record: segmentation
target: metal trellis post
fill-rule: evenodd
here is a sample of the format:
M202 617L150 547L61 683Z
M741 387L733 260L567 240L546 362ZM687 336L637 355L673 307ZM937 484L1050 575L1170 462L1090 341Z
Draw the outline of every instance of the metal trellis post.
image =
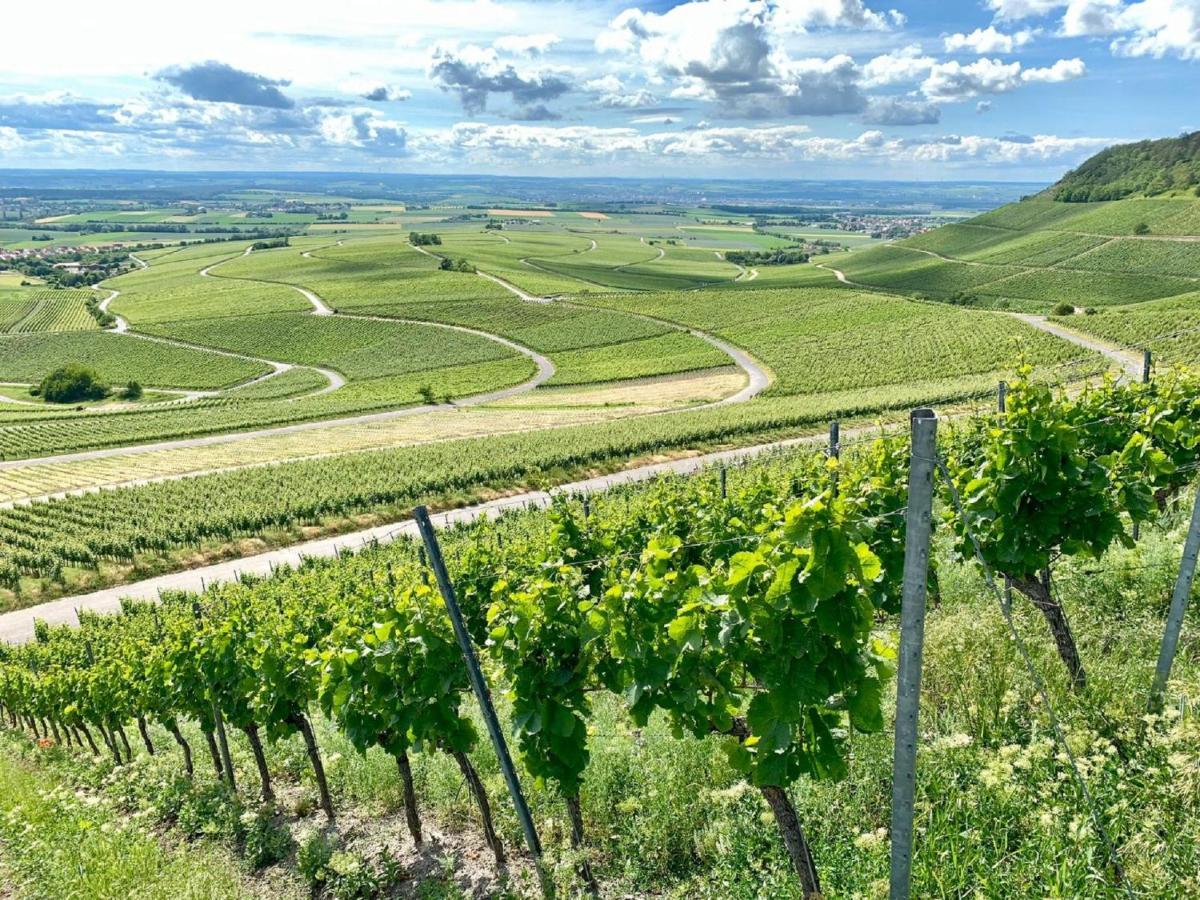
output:
M1186 538L1181 562L1175 585L1153 683L1151 702L1155 708L1160 704L1170 673L1177 648L1184 616L1193 583L1200 547L1200 489L1198 489L1194 504L1188 533Z
M933 478L936 449L936 415L931 409L917 409L911 415L912 445L906 525L894 754L891 826L890 897L894 900L908 900L911 880L915 789L915 768L918 738L919 705L932 513Z
M420 505L414 509L413 516L419 530L442 597L447 608L468 672L473 689L479 704L529 850L534 858L544 892L550 894L551 890L542 862L542 847L532 816L526 801L483 675L469 634L464 624L452 582L448 575L434 529L426 507Z

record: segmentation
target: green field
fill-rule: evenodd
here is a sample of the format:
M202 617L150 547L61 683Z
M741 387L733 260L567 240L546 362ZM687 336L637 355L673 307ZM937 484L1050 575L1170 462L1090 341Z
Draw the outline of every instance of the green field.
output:
M1186 294L1200 287L1200 201L1193 199L1127 200L1088 204L1069 204L1033 199L998 209L961 224L952 224L902 242L845 257L839 266L852 281L902 293L923 293L942 300L961 293L975 297L978 305L1043 311L1063 302L1080 307L1118 305Z
M1086 357L1086 352L1006 316L909 301L898 297L843 290L791 289L710 293L615 295L593 298L588 302L647 314L710 331L753 353L778 376L772 391L779 394L805 394L906 384L917 380L979 374L1004 369L1022 352L1033 364L1057 364Z

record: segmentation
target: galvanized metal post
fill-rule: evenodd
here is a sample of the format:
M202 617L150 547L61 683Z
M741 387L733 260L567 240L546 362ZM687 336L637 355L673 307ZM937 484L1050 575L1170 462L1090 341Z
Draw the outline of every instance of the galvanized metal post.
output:
M1007 382L1002 380L998 383L997 400L997 412L1001 414L1006 414L1007 386ZM1002 601L1006 609L1011 611L1012 605L1012 585L1011 578L1005 574L1004 579L1004 588Z
M1143 352L1143 370L1142 379L1143 383L1149 383L1151 379L1152 363L1152 351L1146 348Z
M840 459L840 426L838 421L831 421L829 427L829 439L827 455L834 460ZM831 491L833 496L837 498L839 491L839 479L836 470L832 477Z
M932 512L933 477L936 451L936 415L931 409L917 409L911 415L912 442L906 527L894 753L891 828L890 897L894 900L907 900L910 893L914 826L915 771L918 737L919 706Z
M1197 491L1188 533L1186 538L1180 567L1175 585L1155 674L1151 697L1151 707L1157 707L1161 702L1176 652L1184 616L1191 591L1200 549L1200 490Z
M727 471L725 466L721 464L719 471L720 491L722 499L727 498Z
M478 701L528 847L534 858L544 892L548 895L553 892L542 865L542 847L513 763L469 634L464 624L453 586L446 569L434 529L426 507L418 505L413 513L459 644L475 695Z

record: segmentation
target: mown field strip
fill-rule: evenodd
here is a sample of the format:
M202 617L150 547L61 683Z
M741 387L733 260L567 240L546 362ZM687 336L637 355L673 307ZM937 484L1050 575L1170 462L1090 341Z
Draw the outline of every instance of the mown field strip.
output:
M463 410L443 407L434 412L364 425L331 426L315 435L311 432L265 435L249 442L137 452L138 448L120 448L106 457L64 462L22 461L25 465L0 471L0 508L107 488L125 487L300 460L488 435L545 430L709 404L737 390L744 380L740 372L695 373L617 385L555 389L528 395L513 395L494 402L492 406Z

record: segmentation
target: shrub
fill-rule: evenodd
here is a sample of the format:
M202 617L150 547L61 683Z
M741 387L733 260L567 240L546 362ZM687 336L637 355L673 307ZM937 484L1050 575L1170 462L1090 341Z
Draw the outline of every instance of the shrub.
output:
M291 835L287 828L278 821L270 809L264 808L255 811L249 811L243 814L240 820L244 830L243 841L243 852L252 869L260 869L286 858L293 845Z
M1071 304L1066 302L1062 302L1055 305L1052 310L1052 315L1057 316L1070 316L1075 314L1075 307Z
M327 868L334 853L334 845L324 833L317 831L310 831L301 838L297 853L297 865L301 874L312 888L316 888L327 880L330 874Z
M108 395L110 389L102 383L97 373L79 364L72 363L57 369L45 377L39 386L40 393L48 402L61 403L77 403L81 401L102 399Z
M1146 235L1150 233L1150 229L1147 223L1141 222L1136 225L1134 229L1134 235Z
M436 403L436 397L433 388L429 385L423 385L418 388L418 393L425 404L431 405Z
M1089 306L1084 309L1084 314L1089 316L1097 314L1097 308Z
M129 381L122 391L121 395L123 399L130 401L135 401L140 399L143 395L143 388L137 381Z

